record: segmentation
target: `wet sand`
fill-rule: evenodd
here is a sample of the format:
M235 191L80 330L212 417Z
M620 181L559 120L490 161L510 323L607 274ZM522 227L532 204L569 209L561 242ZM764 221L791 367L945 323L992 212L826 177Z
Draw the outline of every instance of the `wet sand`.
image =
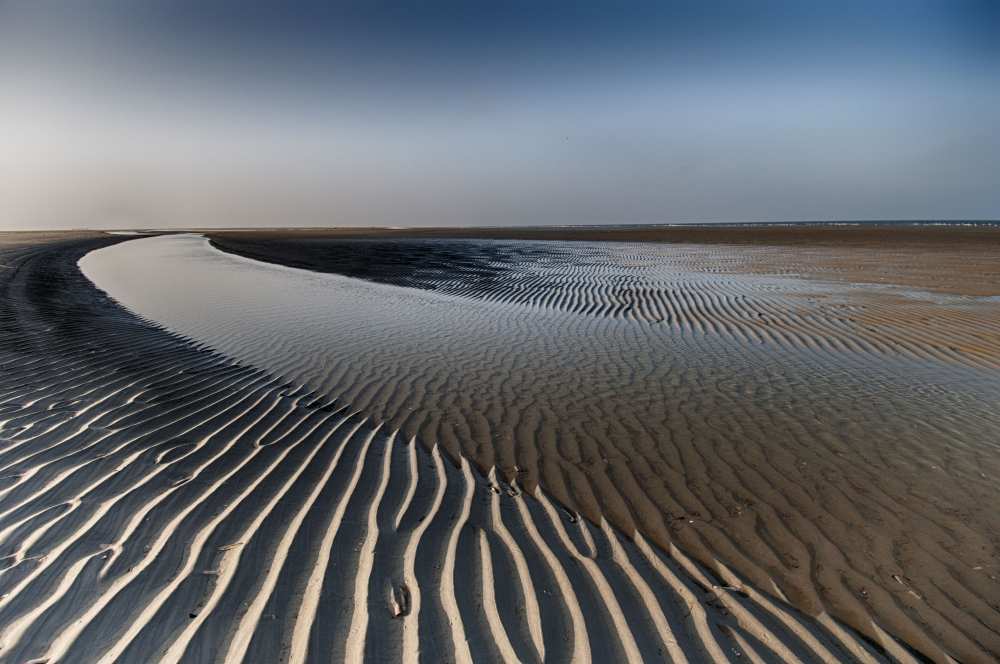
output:
M416 238L271 237L226 234L214 242L271 264L223 253L199 237L38 239L2 248L4 298L0 416L0 661L148 661L151 652L170 661L237 661L248 652L267 661L412 657L416 645L422 661L650 660L697 661L994 660L998 652L998 447L997 307L988 234L965 242L900 241L898 265L878 259L878 246L744 242L557 242Z
M545 376L544 359L523 379L537 408L524 397L459 401L453 395L485 387L441 371L432 398L456 401L440 417L478 442L452 445L483 463L494 462L498 438L515 451L500 456L507 471L518 467L592 518L603 513L626 530L637 529L663 545L679 541L705 562L720 556L762 585L773 579L805 611L829 610L860 629L872 615L935 659L949 652L967 660L997 653L996 521L982 506L995 503L996 374L1000 353L1000 308L988 299L1000 293L1000 231L994 228L888 227L737 227L646 230L489 231L498 242L473 244L448 241L448 231L388 231L347 242L306 232L259 242L247 235L212 236L217 246L249 256L399 285L595 316L636 320L670 328L673 335L714 335L779 349L771 364L793 375L740 372L742 363L694 369L684 380L702 387L681 391L665 370L634 391L629 374L622 382L584 373L571 392ZM778 300L713 276L762 275L853 285L847 292L777 282ZM581 240L674 242L663 256L621 249L610 259ZM939 409L964 383L987 381L977 412ZM666 261L684 278L658 283L630 277ZM504 244L507 237L577 240L577 249ZM782 351L833 354L818 367L791 363ZM986 368L988 374L947 377L949 363ZM872 375L856 381L825 381L817 376L844 371ZM686 402L674 407L634 403L651 394ZM682 526L693 511L708 523L696 537ZM445 438L448 427L437 422L410 427ZM658 353L638 344L616 364ZM963 596L979 607L986 619L969 617ZM558 421L518 430L525 412L536 422ZM900 355L914 359L914 365L891 366ZM585 357L607 351L576 345ZM498 371L493 385L503 385L511 373ZM932 471L946 468L955 473L943 481ZM495 403L515 417L491 414ZM993 568L988 586L977 572ZM554 269L549 263L576 266L576 271ZM691 275L711 277L700 284ZM894 377L878 377L880 367Z
M742 245L449 240L364 240L369 280L278 269L216 253L199 239L178 238L147 255L131 254L142 268L164 261L165 274L187 274L182 284L138 284L134 300L117 288L115 296L147 315L250 365L263 366L349 404L457 458L544 492L597 525L602 517L629 535L637 532L666 551L675 546L711 568L723 564L749 582L813 616L832 615L881 644L886 631L934 660L989 661L998 650L996 517L998 457L997 302L988 296L933 292L930 282L915 288L744 270L751 248ZM270 239L272 260L301 265L309 251ZM772 258L794 263L802 250L764 247ZM325 256L341 241L309 239ZM933 260L932 243L908 247ZM351 240L350 256L363 240Z
M908 652L885 633L872 645L827 615L811 617L750 585L719 562L707 568L673 546L660 550L636 532L628 538L600 518L594 525L555 502L543 488L525 494L517 481L479 473L461 455L451 464L437 444L412 439L343 402L233 359L125 310L90 283L75 266L88 253L122 238L38 238L2 245L0 316L0 662L289 661L564 661L883 661L887 653L906 660Z
M257 231L202 231L220 244L247 255L258 253L261 258L323 271L331 268L325 261L311 260L306 244L339 239L467 239L669 243L744 247L737 264L721 262L714 269L771 274L786 274L851 283L885 283L938 292L966 295L1000 296L1000 224L946 225L870 224L859 225L832 225L812 224L792 225L762 224L679 226L548 227L371 229L358 228ZM266 249L271 240L298 245L292 251L286 243L283 250Z

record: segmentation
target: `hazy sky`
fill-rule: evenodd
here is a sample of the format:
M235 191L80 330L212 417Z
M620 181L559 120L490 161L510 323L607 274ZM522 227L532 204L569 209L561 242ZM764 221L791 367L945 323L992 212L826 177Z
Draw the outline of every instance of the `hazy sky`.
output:
M846 1L530 2L318 2L227 0L0 0L0 228L304 225L478 225L901 218L1000 218L1000 2L951 0Z

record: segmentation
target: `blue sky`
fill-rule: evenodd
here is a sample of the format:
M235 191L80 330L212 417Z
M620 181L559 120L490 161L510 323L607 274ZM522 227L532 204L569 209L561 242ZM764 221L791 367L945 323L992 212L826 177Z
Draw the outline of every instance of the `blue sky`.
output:
M904 218L999 218L1000 207L1000 4L962 1L771 2L237 2L233 0L81 0L77 2L9 0L0 4L0 218L0 228L175 226L376 225L477 225Z

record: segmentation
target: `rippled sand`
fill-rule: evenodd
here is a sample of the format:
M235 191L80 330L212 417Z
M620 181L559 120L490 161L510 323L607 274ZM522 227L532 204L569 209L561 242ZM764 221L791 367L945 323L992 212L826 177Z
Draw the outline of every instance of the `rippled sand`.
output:
M77 258L113 240L36 238L0 247L5 274L0 275L0 626L0 662L294 661L542 661L820 661L908 659L908 651L876 627L877 643L869 643L825 613L810 617L789 606L772 587L760 592L723 564L700 565L675 546L658 549L637 532L627 538L604 519L589 523L538 488L529 496L517 480L479 473L460 455L452 465L433 441L417 441L343 401L303 387L136 317L93 287L76 268ZM165 258L191 258L181 238L153 241ZM120 264L110 268L117 279L131 276ZM195 274L177 272L178 288ZM261 313L247 310L244 325Z
M906 287L859 285L809 272L802 249L727 245L435 240L353 243L324 239L298 243L258 243L252 252L286 264L320 266L364 279L282 268L223 254L195 236L138 240L95 253L82 263L88 275L136 313L251 366L261 367L348 404L403 435L442 446L452 459L470 458L483 473L496 466L502 478L543 492L596 525L604 519L628 535L639 533L663 550L682 550L717 571L723 563L750 583L814 616L832 615L887 648L893 643L882 629L933 659L988 660L1000 651L996 551L1000 422L998 415L998 304L979 283L973 295L960 296L962 276L953 272L945 289L910 282ZM965 278L992 269L978 249L967 254ZM850 263L852 249L819 248L832 262ZM336 257L358 255L364 274ZM767 270L784 255L794 270Z

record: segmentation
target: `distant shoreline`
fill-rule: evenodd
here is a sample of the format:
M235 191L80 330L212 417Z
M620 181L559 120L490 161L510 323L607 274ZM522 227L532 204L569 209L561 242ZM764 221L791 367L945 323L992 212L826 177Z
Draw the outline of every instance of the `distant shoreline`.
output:
M159 227L101 228L68 227L62 228L0 230L0 236L60 233L160 234L190 232L210 234L233 233L299 233L334 234L340 236L365 235L391 235L425 237L468 237L516 239L528 239L548 234L558 234L566 239L578 239L582 236L633 234L641 235L695 231L750 230L803 229L931 229L1000 230L1000 219L950 220L864 220L705 222L592 224L567 224L508 226L482 225L456 226L323 226L201 227L197 226L172 228Z
M232 240L389 238L408 239L426 238L646 242L692 243L697 244L851 246L877 247L889 241L896 247L901 245L925 247L944 245L1000 245L1000 222L929 222L925 223L903 222L892 223L882 222L833 224L825 222L769 223L739 224L583 226L537 227L397 228L264 229L254 230L221 229L217 230L205 229L198 231L218 240Z

